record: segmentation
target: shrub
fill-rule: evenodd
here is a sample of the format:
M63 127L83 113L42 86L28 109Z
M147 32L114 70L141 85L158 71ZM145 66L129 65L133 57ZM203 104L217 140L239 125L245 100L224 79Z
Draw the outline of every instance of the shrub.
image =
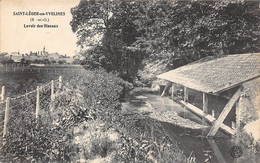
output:
M75 162L78 156L78 149L81 149L86 159L90 160L100 157L113 157L110 162L151 162L155 161L162 162L186 162L187 160L181 149L178 146L178 144L167 137L165 132L159 122L141 114L133 113L128 114L121 112L121 105L120 100L122 97L122 92L131 89L132 85L124 81L111 73L107 73L102 70L96 70L92 71L85 71L80 74L74 74L69 78L69 84L64 84L64 91L58 94L55 101L50 104L51 108L45 107L41 109L41 116L37 123L34 114L25 113L21 121L21 125L16 126L7 139L6 144L0 152L1 155L5 156L5 161L22 162L35 160L37 162ZM108 139L107 133L111 130L121 136L114 140ZM15 115L21 114L20 108ZM20 107L26 108L27 104Z
M116 153L112 162L137 162L154 161L156 160L160 162L185 162L187 159L180 148L178 147L177 142L174 142L168 138L158 122L142 115L138 114L125 114L121 112L121 105L120 100L122 91L132 89L132 85L124 81L113 74L100 70L93 70L95 71L90 71L85 75L72 78L70 83L74 83L72 87L76 89L80 89L83 92L87 107L92 109L98 120L105 124L104 131L108 130L110 128L114 129L122 136L116 141L115 148ZM108 146L112 148L104 139L100 139L96 137L91 142L92 151L87 152L86 157L91 159L91 155L101 155L101 151Z
M15 117L10 117L9 123L10 127L8 133L10 134L6 137L5 144L0 151L0 155L4 156L4 162L26 162L30 161L43 162L63 162L72 161L76 155L76 149L73 143L72 145L73 133L73 127L82 121L88 112L88 110L81 109L83 106L81 99L71 90L65 90L62 94L58 94L55 101L50 104L54 108L51 113L48 103L41 102L42 106L39 119L36 120L34 111L35 107L35 101L25 101L24 103L20 103L18 108L10 110Z

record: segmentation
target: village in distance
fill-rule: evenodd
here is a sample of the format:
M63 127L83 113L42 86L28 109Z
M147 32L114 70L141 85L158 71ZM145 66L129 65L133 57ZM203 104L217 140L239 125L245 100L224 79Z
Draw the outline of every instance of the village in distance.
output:
M51 53L45 50L45 45L41 51L31 51L27 53L13 52L8 53L3 51L0 55L0 67L13 65L20 66L25 67L23 66L36 67L43 67L47 65L54 64L59 65L61 64L65 65L63 64L69 65L67 64L73 65L77 64L78 65L84 62L85 57L76 54L72 57L65 54L61 54L57 52Z

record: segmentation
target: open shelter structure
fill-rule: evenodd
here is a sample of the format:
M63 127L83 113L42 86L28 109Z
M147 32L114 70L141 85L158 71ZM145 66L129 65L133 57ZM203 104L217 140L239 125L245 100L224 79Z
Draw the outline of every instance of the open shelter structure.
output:
M258 80L260 75L260 53L250 53L248 54L236 54L217 57L208 57L184 66L178 68L162 74L156 77L169 81L173 83L172 88L176 84L184 85L184 99L179 101L193 112L209 121L212 125L212 126L207 136L212 138L220 128L221 129L234 136L240 124L238 103L240 98L243 94L243 84L252 80ZM189 94L195 91L202 95L195 98L201 97L201 107L195 105L189 102ZM234 121L231 125L236 127L231 127L223 122L232 110L236 116ZM216 103L219 108L214 108L209 105L212 103ZM216 115L216 110L220 113ZM219 102L224 101L226 102Z

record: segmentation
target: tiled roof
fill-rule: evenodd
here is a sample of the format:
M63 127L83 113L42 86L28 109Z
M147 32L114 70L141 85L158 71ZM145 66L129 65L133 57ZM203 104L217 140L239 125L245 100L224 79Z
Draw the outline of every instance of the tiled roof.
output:
M186 86L187 87L203 92L215 94L223 91L238 85L249 80L257 78L260 76L260 53L251 53L249 54L239 54L229 55L219 58L212 59L207 61L204 59L178 68L162 74L156 77L163 79Z

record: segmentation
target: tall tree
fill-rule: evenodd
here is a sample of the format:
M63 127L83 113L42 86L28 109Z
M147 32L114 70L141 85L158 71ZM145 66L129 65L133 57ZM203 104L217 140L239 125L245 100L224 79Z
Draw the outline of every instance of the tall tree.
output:
M90 52L85 52L89 58L93 58L109 71L115 71L121 76L126 76L131 74L133 79L136 72L136 68L140 68L140 60L144 59L144 64L153 66L145 66L143 72L152 73L158 64L161 64L159 73L172 69L207 56L220 55L255 52L259 52L259 2L253 1L236 2L228 1L197 1L149 0L138 1L130 0L115 0L111 1L105 0L90 0L88 1L81 1L79 5L72 9L73 20L71 22L72 30L78 35L78 43L80 46L93 45L99 45ZM102 39L98 44L92 40L98 34L103 35Z
M99 44L96 43L95 50L89 51L84 53L88 59L93 59L96 61L100 62L103 67L109 71L114 71L118 73L122 77L126 79L131 81L133 79L131 74L136 74L138 68L138 64L132 64L137 63L141 60L137 52L130 51L125 47L132 45L136 41L136 37L138 37L139 33L136 29L136 25L132 22L137 19L135 16L137 12L137 7L133 1L116 0L114 1L96 1L92 0L90 1L81 1L80 4L71 10L73 16L73 20L71 22L72 30L77 34L78 38L78 45L82 46L82 47L86 46L93 45L93 38L97 35L102 33L103 37ZM130 78L128 77L130 74Z

